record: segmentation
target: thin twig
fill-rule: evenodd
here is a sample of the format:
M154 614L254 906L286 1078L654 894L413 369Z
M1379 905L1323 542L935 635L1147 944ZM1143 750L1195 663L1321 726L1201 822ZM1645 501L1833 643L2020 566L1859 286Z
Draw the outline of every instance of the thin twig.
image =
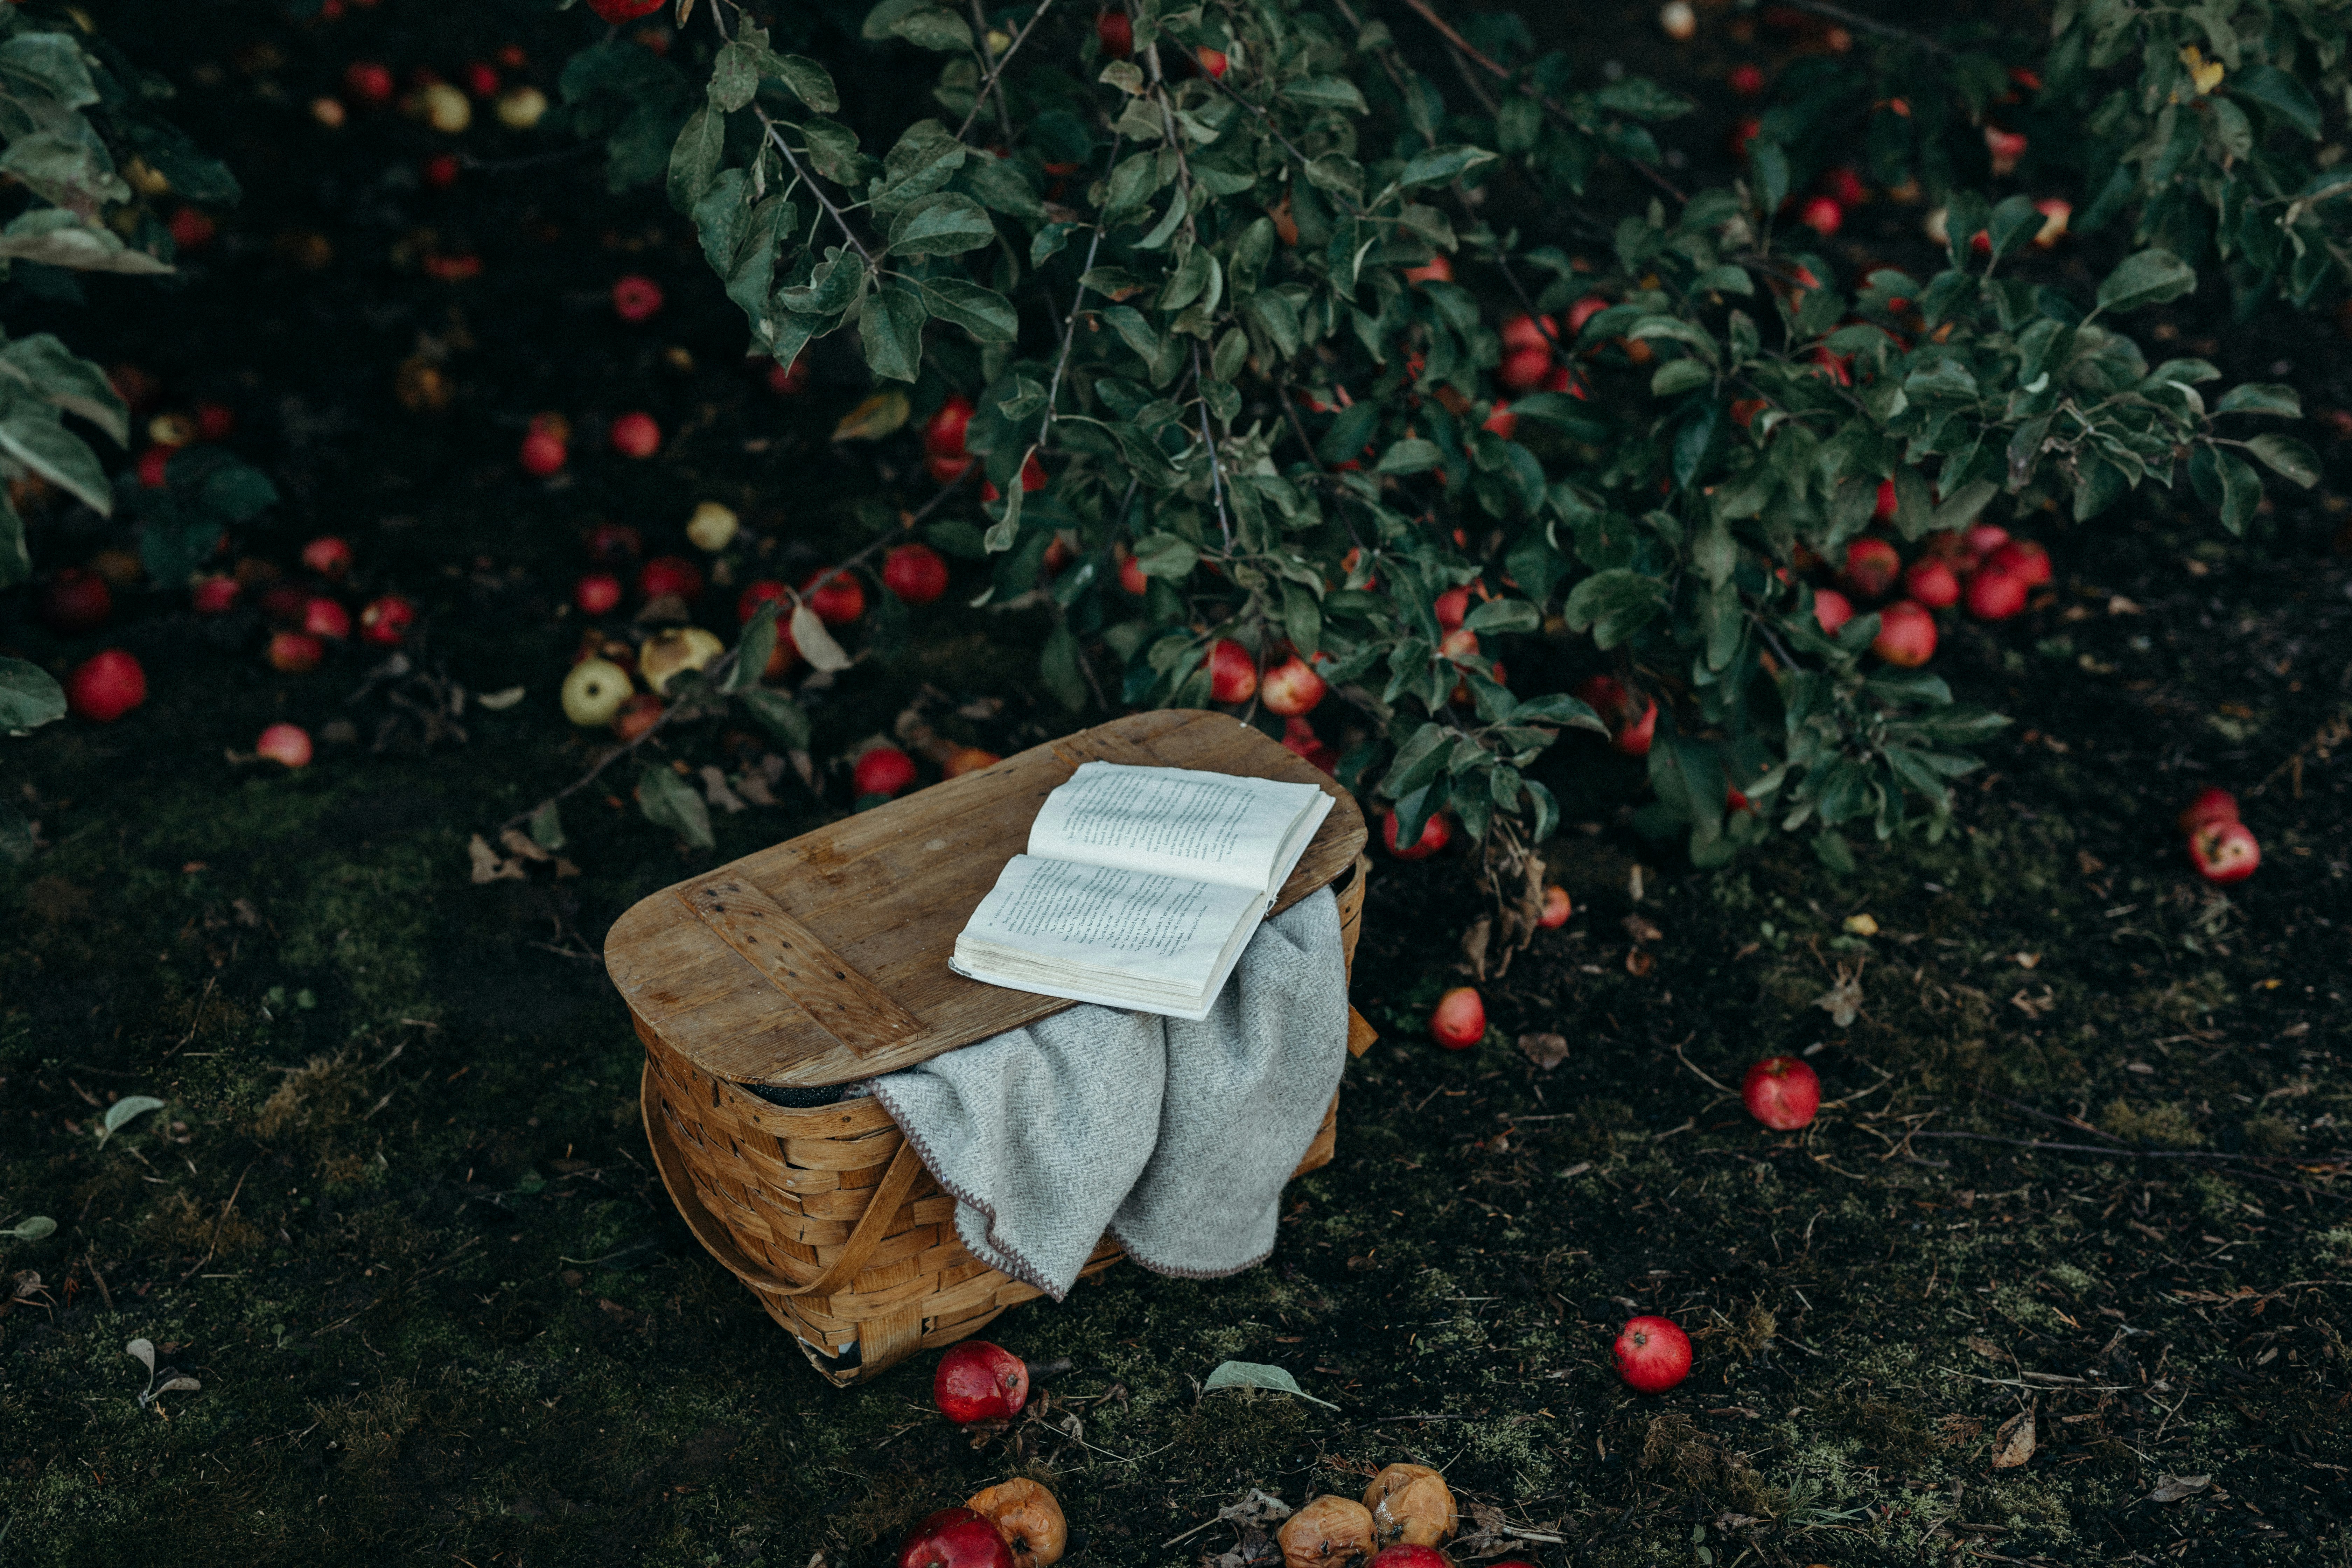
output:
M1899 39L1929 52L1949 58L1956 52L1940 42L1902 27L1849 10L1828 0L1787 0L1792 8L1823 16L1867 31Z
M2093 1154L2105 1158L2202 1161L2256 1166L2243 1173L2282 1185L2331 1198L2344 1199L2345 1194L2279 1176L2262 1167L2258 1157L2200 1151L2152 1151L2044 1141L2028 1141L1960 1131L1922 1131L1915 1135L1919 1138L1953 1139L1991 1142L2035 1151Z
M1055 416L1058 390L1072 352L1085 292L1084 276L1091 272L1108 224L1098 212L1086 260L1066 323L1062 344L1049 384L1045 405L1037 435L1030 446L1031 454L1042 447ZM1123 137L1115 132L1108 162L1115 169ZM1025 454L1022 465L1024 470L1028 458Z
M1722 1083L1696 1067L1684 1052L1684 1046L1689 1042L1687 1037L1685 1040L1674 1046L1675 1052L1685 1067L1702 1080L1727 1095L1736 1095L1739 1092Z
M190 1026L185 1036L160 1059L168 1061L194 1040L197 1033L203 1013L216 983L216 976L207 978L206 985L192 1015Z
M874 257L852 228L844 214L824 193L814 178L802 168L774 121L755 103L752 109L765 129L769 139L782 155L797 178L804 182L817 201L832 217L845 237L870 268L874 263Z
M1013 37L1003 53L999 56L982 81L974 106L956 132L957 141L962 139L996 87L1001 74L1055 0L1042 0L1037 9ZM1000 97L998 106L1008 141L1014 135L1004 106ZM979 10L979 0L974 0L975 12Z
M1541 92L1532 82L1523 79L1475 47L1438 15L1426 0L1406 0L1406 5L1471 60L1534 101L1557 119L1572 125L1575 120L1565 108ZM1678 203L1689 199L1672 182L1649 164L1638 159L1627 158L1626 162Z
M1213 500L1220 523L1224 548L1229 556L1234 550L1234 539L1231 521L1224 502L1221 469L1209 420L1208 401L1203 391L1201 397L1201 422L1202 435L1211 470ZM1196 342L1191 351L1196 388L1202 382L1199 348Z
M999 74L999 68L991 67L986 55L989 28L982 0L970 0L976 35L976 49L981 55L981 63L986 73L973 109L958 131L957 138L960 142L982 107L989 102ZM1001 96L995 98L995 108L1004 139L1009 145L1014 133L1006 106Z

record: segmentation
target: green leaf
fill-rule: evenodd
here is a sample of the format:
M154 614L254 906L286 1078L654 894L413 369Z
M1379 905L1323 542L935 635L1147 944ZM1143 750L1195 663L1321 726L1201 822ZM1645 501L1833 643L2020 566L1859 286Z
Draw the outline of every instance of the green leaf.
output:
M1603 735L1608 733L1608 726L1591 707L1580 700L1563 693L1548 693L1520 703L1511 715L1513 724L1554 724L1590 731Z
M11 587L30 579L31 564L22 520L4 491L0 491L0 590Z
M1591 98L1598 107L1647 121L1673 119L1694 112L1697 106L1695 102L1644 78L1628 77L1594 90Z
M57 110L70 110L95 105L101 100L80 47L69 33L60 30L25 31L0 45L0 79L11 97L21 100L37 94Z
M2322 476L2318 458L2309 446L2298 439L2280 434L2272 433L2256 437L2247 443L2247 448L2268 468L2299 486L2307 489L2316 484Z
M896 281L886 281L867 299L860 321L860 341L869 370L877 376L911 382L918 377L921 355L921 330L928 314L920 293Z
M1411 159L1396 177L1397 186L1408 189L1422 185L1448 183L1468 170L1497 160L1497 154L1484 148L1464 145L1428 151Z
M46 407L37 410L22 408L0 420L0 453L38 472L102 514L111 514L114 498L100 462L88 445L60 424L54 411Z
M1170 531L1147 535L1135 542L1133 552L1139 567L1147 577L1180 582L1191 574L1199 559L1199 549L1190 541Z
M1082 668L1083 652L1066 621L1057 623L1041 652L1039 666L1041 680L1065 709L1076 712L1085 708L1089 695Z
M813 111L829 114L837 111L840 103L835 83L826 69L815 61L794 55L770 56L762 63L764 70L780 78L790 91Z
M560 850L565 847L567 839L562 827L558 803L551 798L535 809L529 819L527 830L533 842L551 851Z
M647 764L641 772L636 793L642 815L656 826L670 828L693 847L706 850L715 847L707 805L694 789L666 765Z
M991 243L997 237L993 223L977 202L960 194L944 192L925 197L907 208L891 226L888 241L894 253L903 256L957 255Z
M666 191L674 208L683 214L692 214L716 177L724 143L726 126L724 112L707 104L690 114L671 151Z
M1692 563L1704 574L1711 588L1720 588L1731 575L1738 562L1738 547L1723 518L1711 514L1702 524L1691 543L1690 554Z
M1824 827L1814 838L1812 845L1816 857L1826 868L1838 875L1852 875L1857 868L1851 847L1842 836Z
M1301 658L1310 658L1320 647L1322 624L1321 607L1313 592L1300 584L1286 581L1281 585L1284 630Z
M943 8L924 8L904 16L890 26L890 33L922 48L938 52L966 50L972 47L973 41L970 26L961 16Z
M1442 449L1433 442L1420 437L1408 437L1393 443L1381 458L1375 471L1381 474L1406 475L1424 472L1438 467L1444 457Z
M1013 342L1018 335L1018 318L1014 308L1003 296L989 289L955 279L924 279L920 284L924 302L930 315L963 327L982 342Z
M54 334L39 333L10 342L0 353L0 366L20 377L41 397L100 426L117 444L127 445L129 438L129 411L99 365L74 354Z
M1664 587L1657 579L1632 570L1620 568L1599 572L1575 586L1562 607L1570 628L1581 632L1591 627L1597 646L1605 651L1622 643L1665 607Z
M775 648L778 636L777 622L782 601L772 599L762 603L751 620L743 626L735 652L734 662L718 689L724 693L739 693L758 684Z
M0 732L20 734L65 716L67 704L62 687L40 667L22 659L0 655Z
M2004 199L1992 209L1988 226L1989 238L1994 260L2001 259L2030 240L2041 228L2044 220L2030 196L2016 195Z
M1969 526L1999 492L2000 487L1991 480L1970 481L1954 490L1935 507L1923 531L1929 532L1961 530Z
M41 207L19 215L0 230L0 259L20 259L77 270L105 271L132 275L157 275L171 273L174 268L145 250L131 248L114 232L94 224L86 224L73 213L61 208Z
M756 95L759 79L759 58L766 50L742 42L730 42L718 50L708 89L709 103L723 114L746 108Z
M38 1242L55 1233L58 1227L54 1219L47 1215L31 1215L7 1230L0 1230L0 1237L7 1237L28 1242Z
M1765 141L1759 137L1749 143L1748 152L1749 169L1756 184L1756 194L1761 212L1769 216L1778 212L1787 197L1790 181L1790 170L1786 152L1776 142Z
M805 751L810 743L811 727L803 711L789 695L772 688L753 686L737 694L736 700L763 729L787 748Z
M743 170L730 168L716 174L690 211L707 263L723 277L730 273L746 228L751 211L748 177Z
M2226 83L2231 95L2252 100L2310 140L2318 141L2323 133L2322 112L2307 89L2294 76L2271 64L2259 63L2231 73Z
M2244 412L2299 418L2302 414L2299 395L2293 387L2275 384L2242 384L2222 395L2215 405L2213 412L2217 415Z
M131 1121L143 1114L163 1109L167 1101L152 1096L136 1095L125 1097L113 1102L106 1110L98 1141L100 1146Z
M1704 363L1695 358L1679 358L1664 362L1653 375L1650 389L1652 395L1664 397L1698 388L1713 385L1714 374Z
M1302 79L1285 84L1280 90L1280 96L1293 102L1313 107L1343 110L1358 114L1369 113L1368 106L1354 83L1343 77L1319 76Z
M2194 268L2167 250L2148 249L2126 258L2100 283L2096 296L2099 308L2121 312L2168 302L2193 291L2198 281Z
M1304 1394L1290 1373L1279 1367L1266 1364L1228 1361L1220 1363L1202 1384L1202 1393L1232 1388L1249 1388L1285 1393L1336 1410L1340 1407L1334 1403Z
M1518 633L1537 630L1541 625L1541 614L1536 605L1524 599L1498 597L1480 603L1464 618L1463 625L1466 629L1480 633Z

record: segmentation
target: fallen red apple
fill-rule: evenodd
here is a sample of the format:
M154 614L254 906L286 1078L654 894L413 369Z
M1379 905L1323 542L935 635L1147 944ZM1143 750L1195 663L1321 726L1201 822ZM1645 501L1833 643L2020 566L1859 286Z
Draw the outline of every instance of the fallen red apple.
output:
M331 580L340 580L349 570L354 560L353 548L342 538L331 534L311 539L300 552L300 562L306 569Z
M45 626L61 637L79 636L103 625L111 613L111 592L104 575L86 568L68 565L44 580L36 600L36 615Z
M617 575L604 572L593 572L582 575L574 584L573 603L583 615L593 617L609 614L618 606L624 595L623 584Z
M1480 993L1473 987L1457 987L1443 994L1430 1017L1429 1028L1432 1040L1448 1050L1460 1050L1477 1045L1486 1036L1486 1019Z
M304 603L300 619L300 630L313 637L336 641L347 640L352 634L352 623L350 612L340 602L322 595L313 595Z
M1304 660L1295 655L1265 674L1260 688L1265 706L1275 714L1288 717L1303 715L1312 710L1323 700L1328 689L1325 680Z
M2014 574L1994 570L1988 566L1973 574L1967 584L1964 599L1967 611L1975 618L1997 621L2013 617L2024 608L2029 590L2023 579Z
M1258 689L1258 676L1255 659L1248 650L1235 640L1220 638L1212 645L1207 662L1211 679L1211 697L1213 701L1228 704L1244 702Z
M1905 573L1904 588L1910 600L1929 610L1950 608L1958 602L1961 591L1958 576L1946 561L1927 556L1916 562Z
M519 461L525 471L534 477L547 478L561 470L568 461L568 447L566 442L551 430L534 428L527 431L519 449Z
M801 594L816 616L828 626L852 626L864 616L866 606L862 583L852 574L844 570L828 575L824 572L814 574L802 584Z
M1401 847L1398 841L1398 823L1395 810L1390 809L1382 813L1382 837L1385 847L1394 858L1403 860L1416 860L1428 858L1444 848L1451 837L1451 830L1443 814L1433 814L1424 823L1419 837L1412 846Z
M1932 614L1908 599L1896 601L1881 612L1881 627L1871 647L1885 663L1906 668L1917 668L1931 658L1937 646L1937 629Z
M611 300L616 316L624 322L635 324L649 320L662 310L665 297L660 286L652 279L637 274L627 274L615 280L611 289Z
M148 691L143 668L136 658L121 648L102 649L73 668L66 679L65 689L69 711L78 717L98 722L110 722L144 702Z
M256 751L260 757L278 763L290 769L299 769L309 765L313 756L313 742L308 732L298 725L283 721L270 724L262 731L256 743Z
M1643 1394L1660 1394L1677 1385L1687 1375L1692 1361L1692 1346L1686 1334L1668 1318L1643 1315L1627 1321L1614 1344L1614 1354L1621 1378L1631 1387Z
M389 102L396 90L395 78L390 68L381 63L371 61L354 61L346 68L343 77L344 87L352 97L365 104L380 105Z
M904 1542L895 1561L895 1568L1017 1568L1013 1550L989 1518L966 1506L940 1510L919 1521Z
M198 576L191 584L191 605L196 614L207 616L224 614L233 607L241 591L241 585L236 577L223 573Z
M362 641L379 647L396 647L403 643L416 616L415 605L404 596L396 594L381 595L362 607L359 619Z
M1842 585L1857 598L1871 600L1885 596L1892 588L1903 570L1899 554L1890 542L1874 537L1864 537L1850 542L1844 565L1839 575Z
M2261 850L2254 835L2240 822L2231 820L2209 824L2189 836L2189 847L2191 859L2200 876L2211 884L2228 885L2249 878L2260 865Z
M1452 1561L1445 1553L1430 1545L1400 1542L1383 1548L1368 1562L1367 1568L1454 1568Z
M1766 1127L1781 1131L1794 1131L1812 1121L1820 1105L1821 1089L1817 1073L1801 1058L1778 1055L1752 1064L1742 1079L1742 1101L1750 1114Z
M643 17L662 8L669 0L588 0L588 7L600 20L615 25Z
M301 674L315 669L325 657L325 645L320 637L303 631L281 630L273 634L267 646L265 656L271 667L282 673Z
M658 556L646 562L637 574L637 588L641 596L647 600L674 595L690 605L698 599L704 589L704 574L693 562L680 556Z
M643 552L642 532L634 526L604 521L594 524L586 533L585 543L591 559L599 563L615 563L637 558Z
M2239 806L2231 792L2216 786L2210 786L2199 794L2193 802L2180 813L2178 818L2179 826L2184 834L2193 834L2210 826L2240 821Z
M649 692L637 692L625 697L614 711L610 722L612 732L625 744L633 742L655 727L666 709L661 697Z
M935 1374L933 1391L936 1406L951 1420L959 1424L1011 1418L1024 1408L1030 1381L1024 1362L992 1342L972 1339L952 1345L942 1356Z
M941 555L929 546L918 542L896 546L886 554L881 576L885 587L904 603L915 605L931 605L944 595L950 585L949 565Z
M917 771L914 763L905 752L888 745L871 747L857 758L853 770L856 793L860 797L871 795L894 796L916 782Z
M654 457L659 450L662 437L659 426L650 415L637 410L616 416L608 429L608 441L614 451L626 458L642 460Z
M1545 889L1543 904L1537 923L1544 929L1555 929L1565 924L1573 913L1572 902L1565 889L1555 884Z

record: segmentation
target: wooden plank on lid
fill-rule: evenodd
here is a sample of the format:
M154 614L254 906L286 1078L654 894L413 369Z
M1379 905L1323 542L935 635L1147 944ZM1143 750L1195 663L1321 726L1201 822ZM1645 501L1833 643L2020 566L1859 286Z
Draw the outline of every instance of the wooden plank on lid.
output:
M1315 784L1336 803L1276 901L1278 910L1334 880L1351 866L1367 837L1361 814L1348 792L1271 738L1230 716L1191 710L1133 715L1041 746L749 856L642 900L617 920L604 943L608 973L643 1032L652 1033L706 1073L736 1081L803 1088L845 1082L889 1072L1063 1010L1075 1004L967 980L946 967L955 939L1013 855L1021 853L1042 801L1087 759L1180 767ZM822 950L834 962L785 984L782 965ZM708 889L733 889L719 914ZM784 952L772 943L814 942Z

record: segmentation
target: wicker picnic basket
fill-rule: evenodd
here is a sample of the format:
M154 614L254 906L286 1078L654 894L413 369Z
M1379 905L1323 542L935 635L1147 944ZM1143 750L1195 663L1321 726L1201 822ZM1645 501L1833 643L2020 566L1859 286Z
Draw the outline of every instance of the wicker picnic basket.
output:
M1320 774L1261 733L1220 714L1143 714L1051 743L664 890L626 913L607 940L608 970L627 1000L646 1055L640 1097L649 1143L666 1188L699 1242L751 1289L828 1380L845 1385L977 1331L1005 1309L1041 1293L975 1259L957 1237L954 1206L879 1104L865 1097L801 1110L775 1104L742 1086L749 1082L805 1089L871 1077L1040 1018L1070 1004L969 982L945 969L954 934L1022 841L1043 795L1090 758L1213 769L1321 784L1339 798L1276 906L1332 886L1351 969L1368 869L1360 813ZM1297 1172L1329 1162L1336 1136L1336 1095ZM1121 1249L1106 1237L1083 1270L1089 1277L1118 1261ZM1374 1033L1350 1008L1348 1047L1360 1055Z

